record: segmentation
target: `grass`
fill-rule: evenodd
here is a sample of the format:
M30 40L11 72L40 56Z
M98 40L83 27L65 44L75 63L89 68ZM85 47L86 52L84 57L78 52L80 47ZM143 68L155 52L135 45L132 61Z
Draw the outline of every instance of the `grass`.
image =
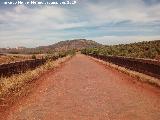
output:
M29 92L29 88L30 84L32 84L38 78L43 74L50 70L51 70L58 67L59 66L70 58L72 57L70 56L66 56L68 57L60 58L55 61L49 61L45 64L39 67L34 70L30 70L24 73L16 75L10 76L12 77L4 78L0 78L0 106L6 106L8 103L8 101L14 101L14 98L25 95ZM6 100L6 98L9 99L9 100ZM11 98L13 100L10 100Z
M22 61L32 59L32 56L34 55L17 54L8 54L4 55L0 55L0 64L5 64L18 61ZM44 54L39 54L34 56L36 56L36 58L41 58L45 56Z
M103 64L115 69L128 75L135 78L140 81L143 82L153 85L157 87L160 87L160 80L158 79L145 74L130 70L124 67L119 66L105 61L101 60L91 57L90 58L92 59Z

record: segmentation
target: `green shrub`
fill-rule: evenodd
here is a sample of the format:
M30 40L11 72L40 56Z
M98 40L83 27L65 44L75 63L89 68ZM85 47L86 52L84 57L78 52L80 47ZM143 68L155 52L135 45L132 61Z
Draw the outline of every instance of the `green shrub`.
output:
M32 59L36 59L36 55L32 55Z
M81 53L86 54L103 55L111 55L120 56L140 58L149 58L154 59L158 56L160 56L160 40L156 40L156 41L143 42L128 44L116 45L110 46L106 46L95 48L90 48L81 50Z

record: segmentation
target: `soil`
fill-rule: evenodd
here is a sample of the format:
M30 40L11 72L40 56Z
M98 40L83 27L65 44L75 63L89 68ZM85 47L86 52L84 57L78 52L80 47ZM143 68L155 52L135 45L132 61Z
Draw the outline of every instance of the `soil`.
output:
M66 62L63 66L54 72L50 72L41 78L40 77L39 84L35 87L34 91L24 98L19 100L10 108L2 115L4 120L160 120L160 89L149 85L136 82L135 78L129 76L114 69L107 67L92 60L88 57L84 55L78 54L70 60Z

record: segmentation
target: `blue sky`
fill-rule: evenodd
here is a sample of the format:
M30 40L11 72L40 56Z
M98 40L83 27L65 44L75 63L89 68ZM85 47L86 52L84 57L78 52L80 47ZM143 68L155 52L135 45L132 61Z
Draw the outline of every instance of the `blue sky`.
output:
M4 5L3 2L8 1L17 1L15 0L1 0L0 5L0 47L14 47L18 46L33 47L44 45L49 45L57 42L63 40L67 40L80 38L91 39L96 41L100 43L112 45L115 44L129 43L143 41L147 41L151 40L160 39L160 0L87 0L76 0L78 4L72 5L51 5L53 6L45 5L40 6L36 5ZM47 0L50 1L57 1L59 2L64 0ZM28 0L20 0L23 1L30 1Z

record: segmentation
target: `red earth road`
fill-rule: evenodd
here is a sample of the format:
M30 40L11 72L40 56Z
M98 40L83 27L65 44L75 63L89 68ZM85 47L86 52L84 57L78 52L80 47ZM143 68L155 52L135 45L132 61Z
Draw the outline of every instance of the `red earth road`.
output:
M48 74L45 78L35 90L34 92L30 94L27 98L23 100L19 100L16 105L13 106L9 112L8 116L6 116L5 120L160 120L160 89L152 87L138 83L132 82L136 80L128 76L115 70L98 63L83 55L77 55L69 61L65 63L65 65L60 68L55 72Z

